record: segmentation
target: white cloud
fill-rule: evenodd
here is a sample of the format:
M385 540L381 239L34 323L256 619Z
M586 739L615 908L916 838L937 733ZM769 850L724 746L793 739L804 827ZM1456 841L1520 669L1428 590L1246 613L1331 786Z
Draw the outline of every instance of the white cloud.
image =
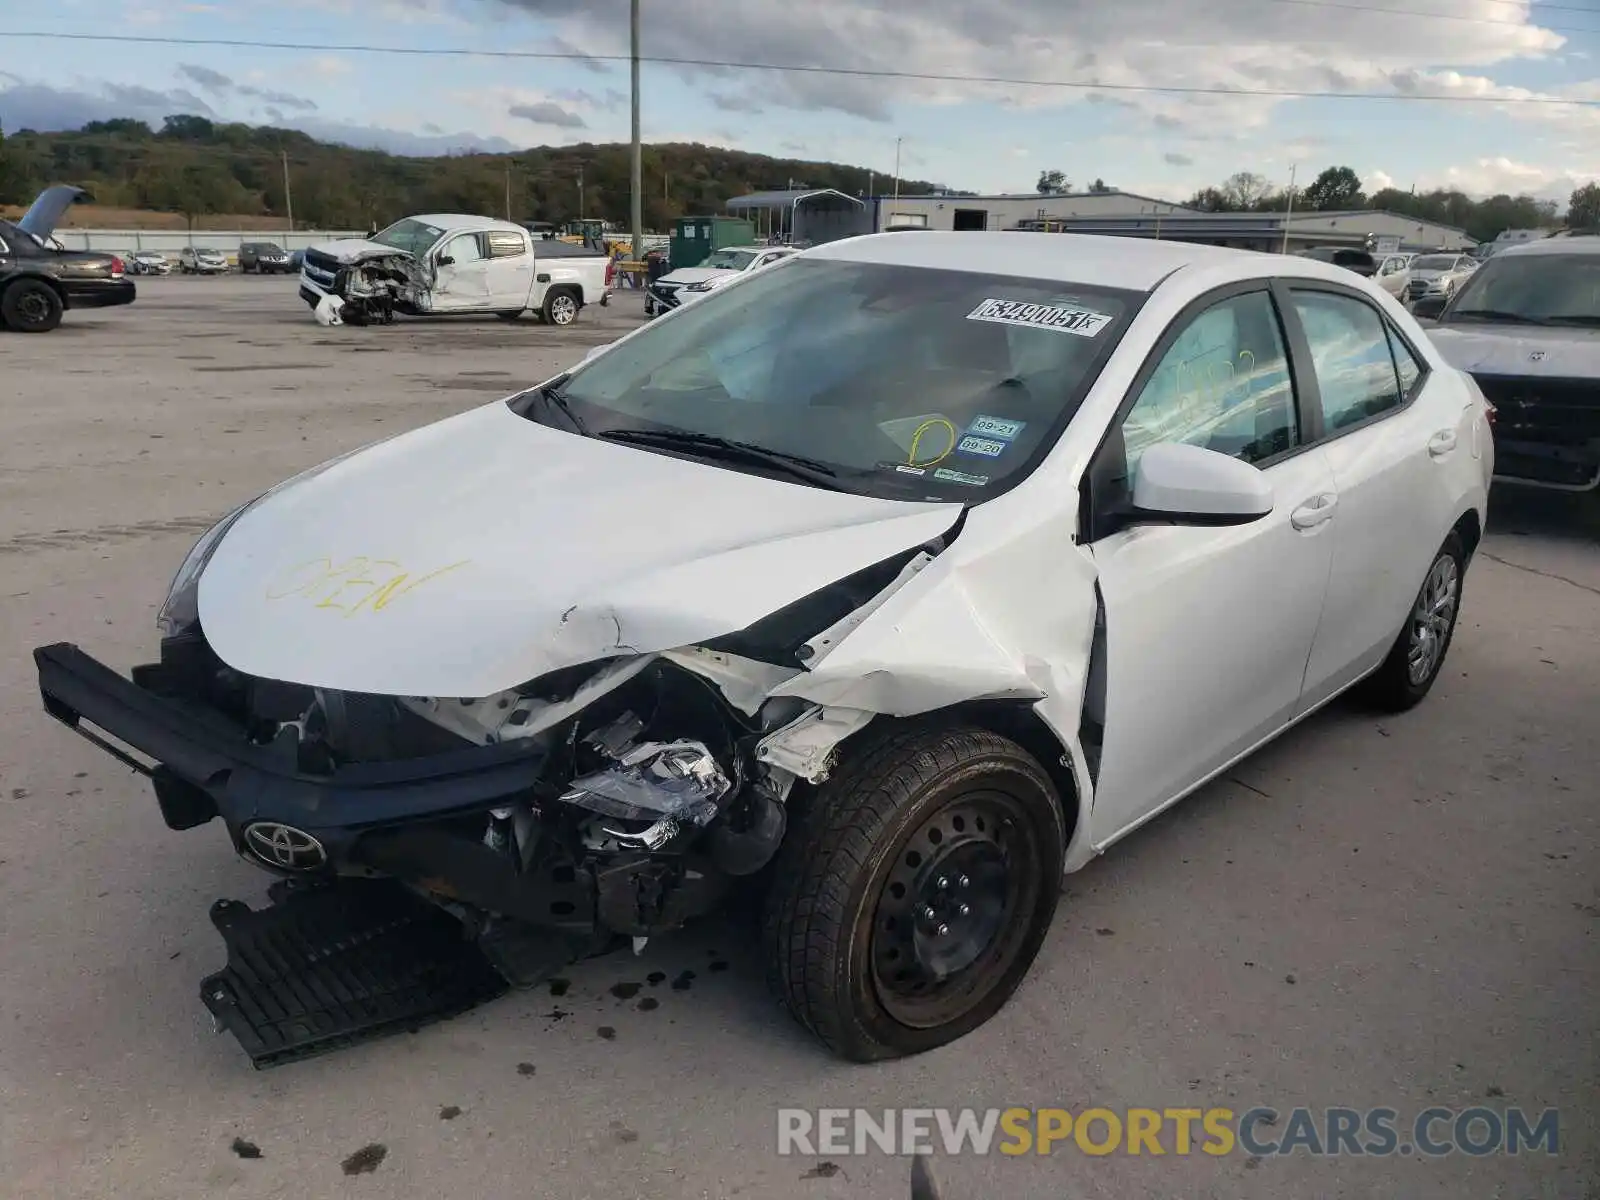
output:
M1524 194L1565 201L1573 190L1595 180L1600 174L1600 162L1592 162L1582 171L1514 161L1504 156L1480 158L1470 164L1419 173L1415 178L1397 178L1383 170L1371 170L1362 177L1369 194L1388 187L1409 188L1414 184L1419 192L1441 188L1458 190L1475 197L1503 194Z
M1170 129L1248 131L1263 126L1282 99L1240 95L1178 95L1121 90L1146 86L1305 91L1497 95L1510 101L1527 90L1502 87L1480 71L1516 60L1552 56L1566 44L1563 35L1541 26L1526 0L1455 0L1450 14L1406 16L1380 12L1357 18L1349 10L1257 0L1212 0L1205 4L1126 0L1109 6L1089 0L996 0L977 8L961 0L817 0L802 6L787 0L700 0L645 18L646 54L657 57L831 65L865 71L1082 81L1099 85L1100 91L960 82L934 78L892 80L858 75L757 72L729 73L684 65L682 75L716 84L720 95L763 105L837 111L875 121L889 121L898 106L990 101L1034 108L1086 102L1118 105ZM627 51L626 4L608 0L573 6L565 0L482 0L537 15L558 27L564 40L592 55ZM1543 114L1581 112L1544 106Z

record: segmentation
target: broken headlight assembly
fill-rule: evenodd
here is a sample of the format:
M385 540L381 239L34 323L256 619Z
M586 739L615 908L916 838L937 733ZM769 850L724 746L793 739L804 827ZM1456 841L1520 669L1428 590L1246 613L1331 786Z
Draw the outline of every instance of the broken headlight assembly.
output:
M332 458L278 484L230 512L203 534L189 551L175 575L157 617L157 627L165 637L172 637L194 628L198 623L198 589L200 577L226 534L243 515L270 497L318 475L357 453L387 441L387 437Z
M259 501L259 497L240 506L224 517L203 534L190 550L176 572L157 617L157 626L165 637L173 637L195 627L198 623L198 586L200 577L222 539L235 522Z

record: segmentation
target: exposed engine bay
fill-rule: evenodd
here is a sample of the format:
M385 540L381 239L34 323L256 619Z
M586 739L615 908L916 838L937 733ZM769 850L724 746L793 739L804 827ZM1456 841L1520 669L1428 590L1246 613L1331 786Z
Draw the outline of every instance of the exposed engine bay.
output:
M405 253L366 259L340 266L334 274L332 291L316 304L314 315L319 324L327 326L342 324L361 326L373 324L392 324L398 313L413 313L419 310L419 302L429 285L415 259Z

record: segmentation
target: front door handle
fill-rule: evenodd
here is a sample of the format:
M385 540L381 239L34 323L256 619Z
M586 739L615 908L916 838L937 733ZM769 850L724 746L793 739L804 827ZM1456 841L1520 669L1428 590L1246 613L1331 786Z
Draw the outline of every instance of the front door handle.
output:
M1453 429L1444 429L1435 433L1429 440L1427 449L1430 456L1437 459L1449 454L1456 448L1458 440L1457 432Z
M1307 531L1322 525L1333 517L1338 503L1338 497L1330 492L1316 496L1291 512L1291 524L1296 530Z

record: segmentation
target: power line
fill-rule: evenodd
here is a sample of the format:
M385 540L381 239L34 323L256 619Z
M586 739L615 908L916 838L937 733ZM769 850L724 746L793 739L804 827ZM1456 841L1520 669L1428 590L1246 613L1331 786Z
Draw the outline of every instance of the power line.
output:
M657 65L947 83L965 83L1099 92L1304 99L1368 100L1549 106L1600 107L1600 100L1528 96L1451 95L1424 93L1251 88L1222 86L1164 86L923 72L641 55L641 61ZM320 44L260 40L26 31L0 31L0 38L38 38L53 40L304 51L319 53L366 53L432 57L445 56L529 60L630 63L632 56L553 51L501 50L449 47L400 47L350 43ZM1282 0L1287 2L1334 6L1334 0Z
M1530 21L1537 21L1531 12L1528 21L1491 17L1475 17L1451 13L1369 6L1346 3L1341 0L1269 0L1276 3L1432 20L1447 20L1475 24L1531 28ZM1552 25L1537 22L1537 27L1555 32L1600 35L1600 28L1582 28ZM1600 16L1600 10L1574 8L1570 10L1592 16ZM1520 0L1494 0L1494 2L1520 3Z

